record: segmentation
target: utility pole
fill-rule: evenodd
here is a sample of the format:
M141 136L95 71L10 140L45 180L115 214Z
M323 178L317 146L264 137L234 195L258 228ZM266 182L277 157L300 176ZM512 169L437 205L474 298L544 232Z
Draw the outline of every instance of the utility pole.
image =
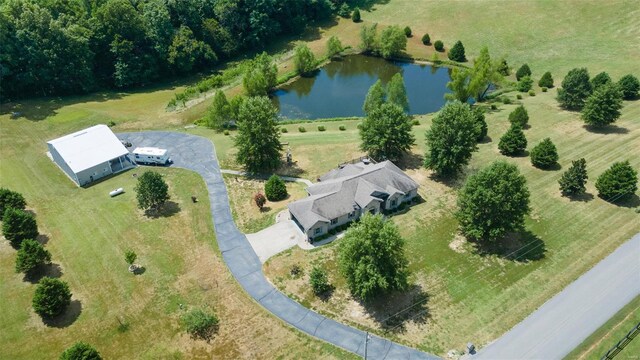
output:
M365 345L365 350L364 359L366 360L367 358L367 350L368 342L370 338L368 331L366 332Z

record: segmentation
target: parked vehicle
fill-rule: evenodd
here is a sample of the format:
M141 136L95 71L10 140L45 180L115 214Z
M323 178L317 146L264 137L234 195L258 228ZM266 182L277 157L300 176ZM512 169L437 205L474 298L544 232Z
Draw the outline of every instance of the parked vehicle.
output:
M134 160L136 164L156 165L168 165L172 163L172 161L168 154L168 150L164 149L157 148L151 147L140 147L133 150Z
M127 146L127 148L132 146L132 143L128 141L120 139L120 141L126 148Z

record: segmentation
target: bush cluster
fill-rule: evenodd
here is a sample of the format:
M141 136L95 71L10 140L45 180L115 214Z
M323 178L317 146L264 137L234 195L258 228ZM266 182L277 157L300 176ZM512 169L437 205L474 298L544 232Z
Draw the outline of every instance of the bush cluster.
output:
M202 311L202 310L197 309L189 312L182 316L181 321L186 331L194 338L210 339L213 334L216 330L219 323L219 320L215 314Z
M521 92L527 92L532 89L533 84L533 80L529 77L531 76L524 76L518 81L517 86L517 90Z

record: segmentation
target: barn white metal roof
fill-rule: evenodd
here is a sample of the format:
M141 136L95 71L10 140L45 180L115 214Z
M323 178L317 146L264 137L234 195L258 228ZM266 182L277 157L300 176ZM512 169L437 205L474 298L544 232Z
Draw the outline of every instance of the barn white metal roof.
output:
M127 154L129 153L126 148L115 135L107 125L98 125L49 141L48 144L52 145L75 174L92 167Z

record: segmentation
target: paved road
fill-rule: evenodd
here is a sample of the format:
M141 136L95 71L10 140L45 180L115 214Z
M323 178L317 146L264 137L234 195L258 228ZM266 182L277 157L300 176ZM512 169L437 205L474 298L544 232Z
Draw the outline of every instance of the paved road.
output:
M503 336L470 358L474 359L561 359L565 356L633 299L640 294L640 234L638 234L575 281Z
M220 170L214 147L210 141L201 137L180 133L151 131L147 132L117 134L119 138L129 140L134 147L143 146L159 147L168 149L174 162L173 166L192 170L200 174L205 181L208 189L212 216L218 244L228 268L247 293L273 314L292 326L310 335L364 357L366 333L342 324L311 311L286 296L272 286L265 278L260 261L243 233L238 230L231 215L226 188ZM406 347L376 336L371 336L367 346L368 359L438 359L437 357Z

